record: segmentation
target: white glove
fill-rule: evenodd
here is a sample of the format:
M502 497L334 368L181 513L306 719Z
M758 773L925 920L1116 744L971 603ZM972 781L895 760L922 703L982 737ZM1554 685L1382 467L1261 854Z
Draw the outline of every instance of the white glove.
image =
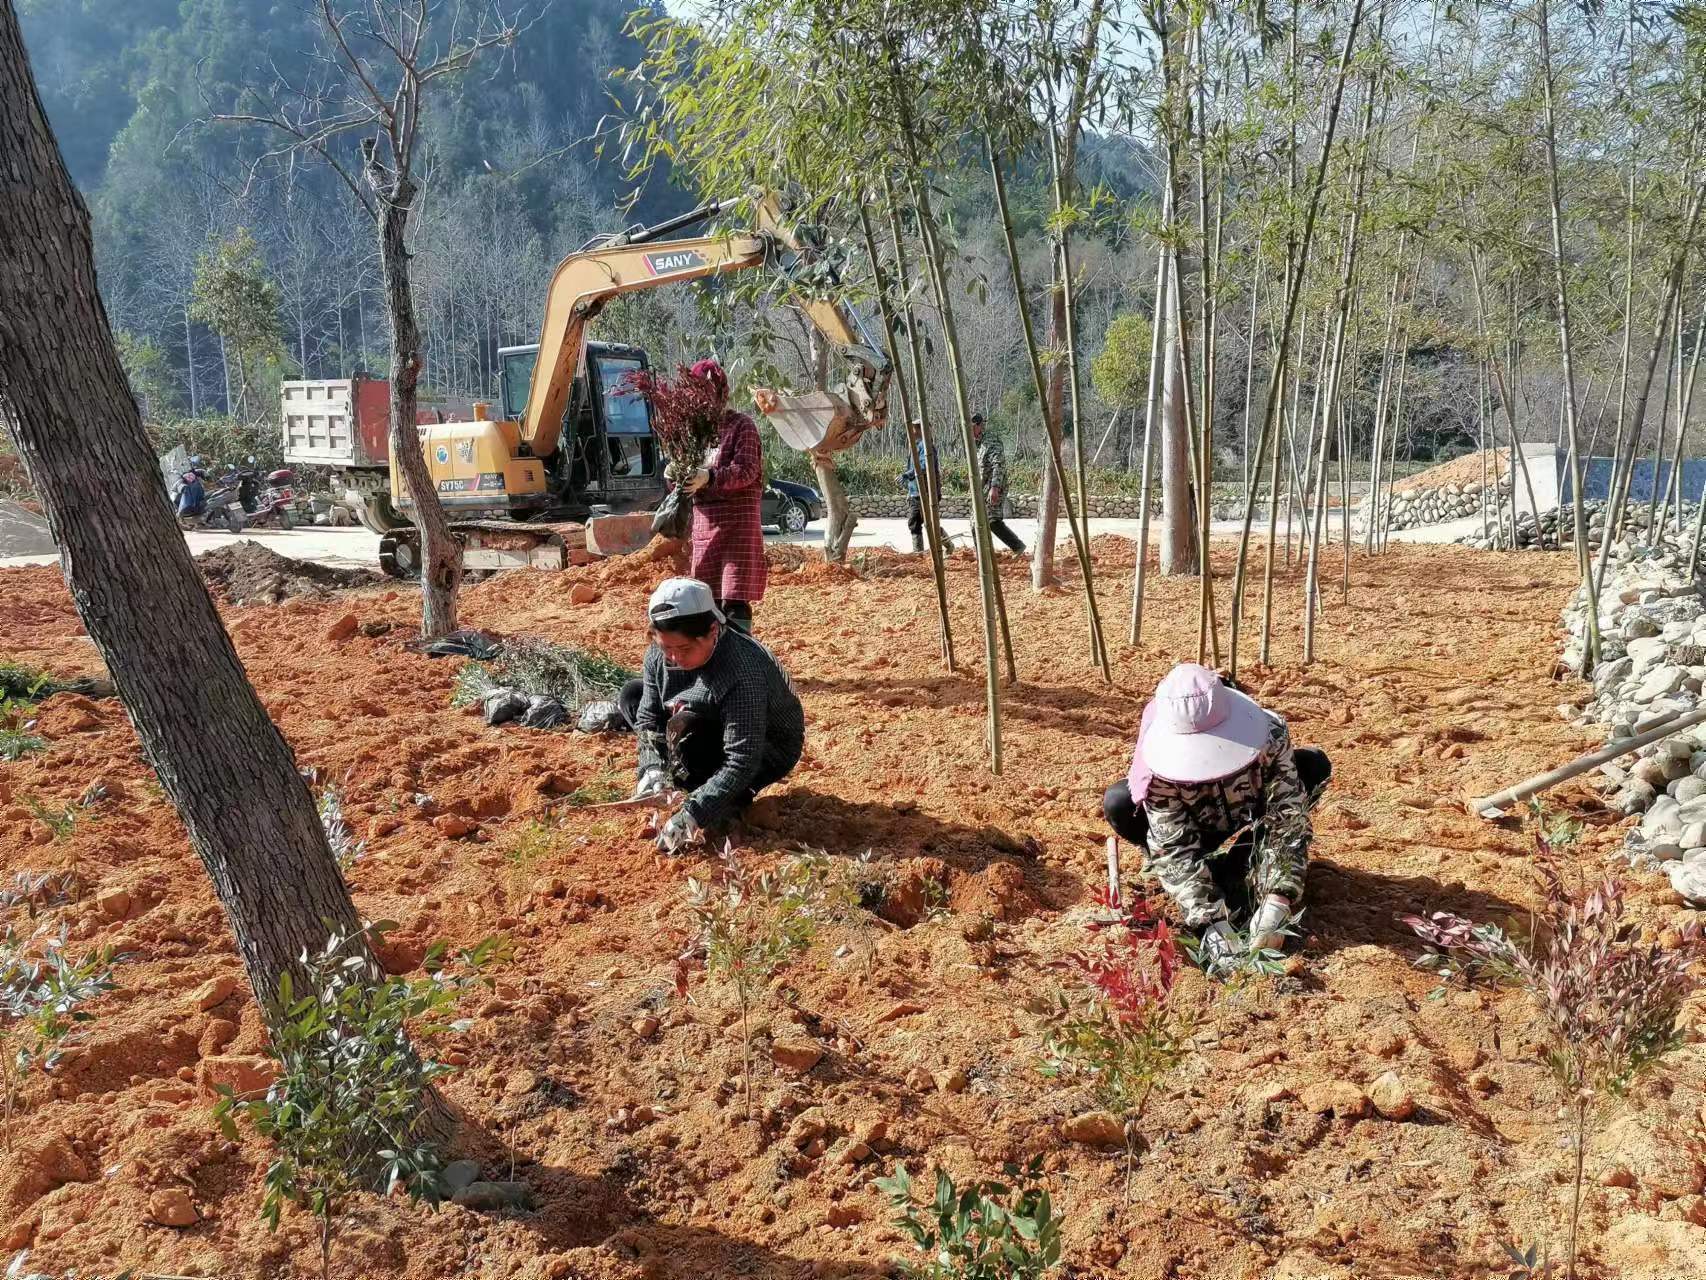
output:
M656 837L656 844L659 850L665 854L674 855L699 836L700 828L699 823L684 807L672 816Z
M1252 950L1259 951L1282 948L1285 940L1283 928L1292 915L1291 902L1280 894L1270 894L1264 901L1252 920L1249 930Z
M662 769L653 768L645 771L640 777L633 798L638 799L642 797L667 791L669 786L668 778Z
M1231 968L1239 957L1241 950L1236 935L1226 920L1217 920L1208 926L1201 935L1201 954L1206 972L1215 973Z

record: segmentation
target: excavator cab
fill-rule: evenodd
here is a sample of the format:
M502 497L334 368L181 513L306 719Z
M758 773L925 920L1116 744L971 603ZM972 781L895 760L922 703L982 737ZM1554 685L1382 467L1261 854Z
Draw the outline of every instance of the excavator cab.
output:
M568 518L582 518L597 506L623 512L656 502L664 494L663 457L652 432L649 408L641 397L621 390L623 375L649 366L643 349L625 344L587 342L584 365L573 381L556 451L545 459L551 508ZM537 344L500 348L500 383L504 418L519 419L525 412L538 349Z

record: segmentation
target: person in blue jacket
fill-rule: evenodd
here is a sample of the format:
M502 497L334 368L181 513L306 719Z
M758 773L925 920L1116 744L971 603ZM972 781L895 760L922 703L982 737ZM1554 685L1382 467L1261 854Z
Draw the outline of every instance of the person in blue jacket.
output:
M920 491L922 474L932 474L937 478L931 493L936 504L940 503L940 466L933 446L929 451L928 466L925 461L926 449L921 424L914 422L913 429L917 441L914 455L900 476L909 500L907 523L914 555L924 552L924 514Z

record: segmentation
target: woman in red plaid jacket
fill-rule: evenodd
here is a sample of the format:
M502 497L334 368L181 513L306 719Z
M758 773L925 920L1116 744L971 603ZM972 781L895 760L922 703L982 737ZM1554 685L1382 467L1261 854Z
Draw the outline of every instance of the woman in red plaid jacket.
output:
M753 605L763 598L768 576L761 522L762 448L757 429L749 417L726 407L717 444L707 456L707 464L689 477L683 486L693 497L689 576L709 584L718 607L731 625L750 634ZM706 380L726 403L728 389L727 376L716 361L707 359L694 364L691 375Z

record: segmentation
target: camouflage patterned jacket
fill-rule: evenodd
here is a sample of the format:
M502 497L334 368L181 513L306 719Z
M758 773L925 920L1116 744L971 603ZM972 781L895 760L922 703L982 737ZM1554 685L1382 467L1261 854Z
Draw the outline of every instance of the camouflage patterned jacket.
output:
M981 479L987 500L995 491L1000 493L999 500L989 500L988 513L989 519L1007 519L1011 514L1011 506L1007 490L1009 480L1004 448L1000 440L991 432L986 431L978 448L978 462Z
M1249 882L1252 904L1259 904L1270 892L1284 895L1295 905L1302 901L1311 829L1308 813L1310 799L1299 778L1286 721L1270 712L1272 726L1261 755L1241 772L1206 783L1180 783L1153 776L1142 802L1149 824L1147 864L1182 911L1187 926L1196 929L1230 915L1210 870L1209 859L1224 855L1234 836L1247 826L1254 827Z

